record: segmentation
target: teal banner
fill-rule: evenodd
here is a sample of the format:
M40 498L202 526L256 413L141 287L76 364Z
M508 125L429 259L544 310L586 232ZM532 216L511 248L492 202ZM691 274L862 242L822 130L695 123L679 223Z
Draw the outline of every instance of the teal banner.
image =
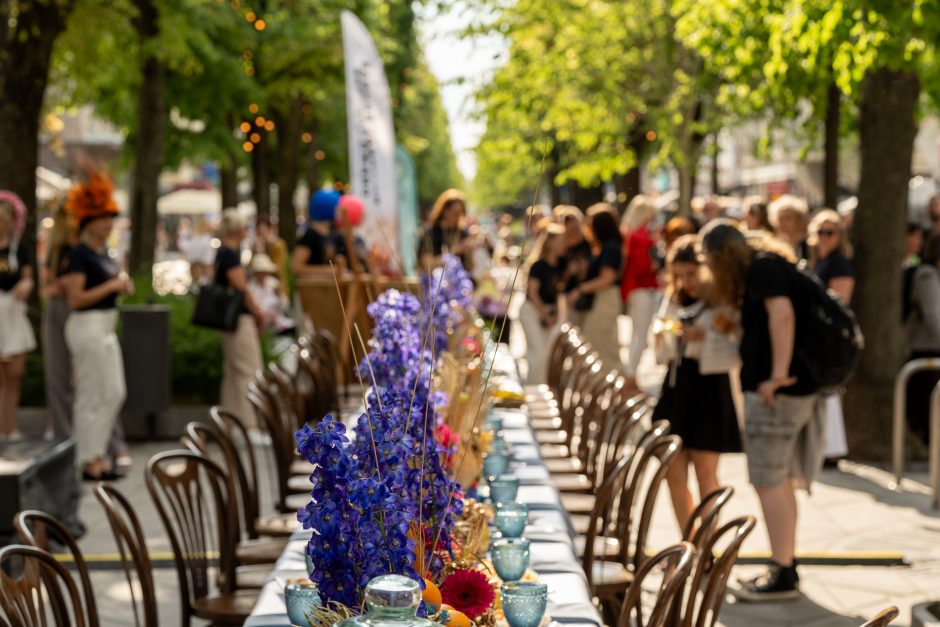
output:
M406 149L399 144L396 148L396 169L399 197L399 242L403 273L407 276L412 276L416 274L416 260L417 242L419 235L419 213L417 192L416 169L413 161Z

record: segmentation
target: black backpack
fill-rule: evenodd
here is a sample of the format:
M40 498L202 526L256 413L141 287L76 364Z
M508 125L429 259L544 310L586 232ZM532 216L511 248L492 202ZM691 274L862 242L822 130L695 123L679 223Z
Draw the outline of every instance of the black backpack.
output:
M864 347L864 338L851 309L833 292L827 289L817 276L804 268L796 268L807 295L809 308L803 336L795 348L795 356L801 360L821 391L834 390L846 384L856 369L861 351Z

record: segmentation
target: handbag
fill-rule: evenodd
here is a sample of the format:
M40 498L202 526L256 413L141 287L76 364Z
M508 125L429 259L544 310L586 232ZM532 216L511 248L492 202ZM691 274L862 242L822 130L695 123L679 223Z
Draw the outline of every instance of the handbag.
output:
M223 286L216 283L211 283L201 287L198 293L196 303L191 321L193 325L201 327L231 332L236 330L238 323L239 317L243 311L244 294L229 286Z

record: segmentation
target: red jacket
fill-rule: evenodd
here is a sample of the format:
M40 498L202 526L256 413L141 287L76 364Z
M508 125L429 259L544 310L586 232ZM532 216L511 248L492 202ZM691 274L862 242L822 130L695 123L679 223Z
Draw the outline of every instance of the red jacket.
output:
M624 235L624 251L625 267L621 283L621 295L624 302L628 300L629 295L633 290L641 288L650 288L655 289L659 287L657 276L657 268L654 266L650 252L655 243L644 225L632 233Z

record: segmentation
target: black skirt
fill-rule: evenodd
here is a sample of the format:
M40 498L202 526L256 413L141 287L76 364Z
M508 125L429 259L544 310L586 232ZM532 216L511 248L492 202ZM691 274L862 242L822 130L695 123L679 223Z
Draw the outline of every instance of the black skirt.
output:
M678 435L682 438L684 448L722 453L741 452L742 448L736 409L732 394L729 374L701 375L698 360L685 358L677 367L674 381L676 385L670 386L671 367L664 380L661 395L653 414L653 420L667 419L671 425L670 433Z

